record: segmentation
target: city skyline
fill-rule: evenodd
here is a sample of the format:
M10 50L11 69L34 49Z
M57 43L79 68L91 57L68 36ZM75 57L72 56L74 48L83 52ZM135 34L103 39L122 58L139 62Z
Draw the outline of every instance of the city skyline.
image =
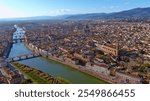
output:
M150 5L150 1L148 0L143 0L136 2L137 0L100 0L81 0L83 1L75 0L53 0L43 0L45 1L39 0L0 0L0 18L12 18L23 17L42 16L52 16L63 15L76 14L95 13L105 13L116 12L129 9L141 7L147 7Z

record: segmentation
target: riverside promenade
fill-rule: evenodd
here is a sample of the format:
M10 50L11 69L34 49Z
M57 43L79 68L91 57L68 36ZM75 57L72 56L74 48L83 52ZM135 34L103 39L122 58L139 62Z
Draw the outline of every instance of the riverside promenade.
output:
M26 47L30 49L32 51L37 52L42 55L42 56L58 62L69 66L70 67L85 73L95 77L101 80L103 80L109 83L118 84L123 84L121 83L127 84L125 83L130 84L140 84L141 82L141 78L131 76L123 73L118 72L117 71L115 76L111 76L110 73L111 71L107 68L110 68L106 65L104 65L102 64L101 66L97 65L96 64L92 66L90 65L83 66L77 65L76 65L74 61L70 60L63 60L54 56L51 55L51 53L49 53L46 51L38 48L31 43L25 43Z

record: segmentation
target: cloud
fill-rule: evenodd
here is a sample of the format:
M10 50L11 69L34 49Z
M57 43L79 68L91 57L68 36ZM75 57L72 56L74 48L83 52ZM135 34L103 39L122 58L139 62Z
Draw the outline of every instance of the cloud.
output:
M111 6L108 8L112 9L116 9L120 7L118 6Z
M72 9L56 9L54 10L50 10L49 14L52 16L60 15L67 14L72 11L70 10Z
M66 13L72 11L69 9L60 9L56 12L61 13Z

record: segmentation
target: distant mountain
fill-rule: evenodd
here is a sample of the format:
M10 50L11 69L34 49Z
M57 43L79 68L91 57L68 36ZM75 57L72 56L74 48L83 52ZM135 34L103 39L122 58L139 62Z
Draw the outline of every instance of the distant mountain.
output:
M119 12L109 13L102 13L88 14L83 14L70 16L66 19L81 19L79 20L88 19L133 19L144 18L142 19L147 18L145 19L150 18L150 7L147 8L137 8L129 10Z
M148 8L137 8L129 10L119 12L109 13L97 13L83 14L69 15L53 16L40 16L32 17L18 18L0 19L0 21L17 21L20 20L18 21L22 20L20 21L25 20L50 20L54 19L57 20L55 19L60 20L94 20L92 19L97 20L116 20L131 19L150 19L150 7L146 7Z
M80 20L81 18L81 20L86 19L99 19L103 18L108 14L104 13L91 13L89 14L80 14L68 16L66 19L76 19Z

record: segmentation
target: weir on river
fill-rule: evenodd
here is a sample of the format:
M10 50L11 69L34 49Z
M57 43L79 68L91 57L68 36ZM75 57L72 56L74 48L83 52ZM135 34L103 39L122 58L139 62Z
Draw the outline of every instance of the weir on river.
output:
M35 58L19 61L21 63L32 67L40 70L53 76L57 77L61 77L67 80L68 80L74 84L94 84L107 83L102 80L100 80L94 77L79 71L63 64L59 63L55 61L40 57L36 57L38 58ZM17 43L13 44L12 48L9 55L9 58L16 57L22 55L28 54L32 54L32 53L29 49L28 50L25 46L23 42L19 43ZM22 33L26 32L21 29L22 28L16 27L17 31L18 34L19 32L19 35ZM15 33L14 35L16 35Z

